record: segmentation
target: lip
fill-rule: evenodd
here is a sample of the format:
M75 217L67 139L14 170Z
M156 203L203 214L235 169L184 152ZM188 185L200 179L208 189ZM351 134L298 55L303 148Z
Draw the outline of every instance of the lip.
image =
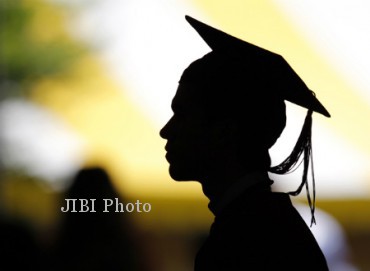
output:
M168 144L167 143L164 148L166 151L167 153L169 150Z
M165 156L166 159L169 163L170 160L169 153L167 152Z

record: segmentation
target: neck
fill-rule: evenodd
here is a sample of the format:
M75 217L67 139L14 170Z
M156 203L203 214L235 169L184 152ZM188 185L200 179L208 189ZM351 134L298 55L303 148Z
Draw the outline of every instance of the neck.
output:
M198 180L202 184L203 193L211 200L209 201L214 201L223 196L224 193L236 182L245 175L256 172L265 172L267 176L267 170L262 168L261 163L261 159L255 159L262 155L250 154L242 158L235 154L239 151L237 151L237 146L228 149L225 156L228 159L224 159L217 163L213 162L209 166L207 163L201 175L203 177ZM268 151L266 156L269 158Z
M223 183L201 182L202 188L204 194L210 201L214 201L222 197L222 196L228 189L232 184L234 182L231 182L227 180Z
M213 177L209 176L205 178L204 178L199 182L201 183L203 192L207 198L211 201L216 201L224 195L226 191L244 176L252 173L257 171L253 170L249 171L244 170L242 171L235 171L231 173L225 174L217 174L219 175ZM253 181L253 179L249 180L246 181Z
M215 186L209 190L208 189L210 186L203 185L203 190L206 196L210 199L209 208L215 215L219 214L228 204L242 194L247 190L256 191L254 187L264 188L264 191L271 191L270 189L266 190L272 183L268 176L268 173L265 171L256 171L249 173L247 173L239 178L227 183L229 184L221 193L220 190L214 189Z

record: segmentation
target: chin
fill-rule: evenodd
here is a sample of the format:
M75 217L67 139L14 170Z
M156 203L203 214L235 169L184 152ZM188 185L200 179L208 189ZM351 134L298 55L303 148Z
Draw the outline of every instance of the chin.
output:
M196 174L192 174L193 171L188 169L183 168L170 165L169 169L169 173L172 179L176 181L193 181L197 179L196 176Z

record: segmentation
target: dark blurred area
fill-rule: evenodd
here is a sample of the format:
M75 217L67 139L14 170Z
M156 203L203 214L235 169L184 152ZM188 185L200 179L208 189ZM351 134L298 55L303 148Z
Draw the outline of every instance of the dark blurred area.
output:
M12 219L1 214L0 219L0 234L1 242L0 249L1 261L0 266L1 270L47 270L43 268L43 258L41 246L36 239L34 232L32 232L29 226L23 221Z

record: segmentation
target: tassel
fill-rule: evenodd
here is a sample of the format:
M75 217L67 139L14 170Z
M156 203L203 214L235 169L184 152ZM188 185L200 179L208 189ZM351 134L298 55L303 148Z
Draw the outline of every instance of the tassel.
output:
M276 166L270 168L270 172L277 174L287 174L292 172L296 170L302 162L300 159L303 153L303 163L304 165L302 179L301 183L296 191L287 192L292 196L296 196L300 194L304 185L306 189L307 198L311 213L311 227L313 223L316 224L315 216L314 215L315 209L316 193L314 173L312 151L311 133L312 129L312 110L308 110L300 135L294 148L291 154L280 164ZM310 163L311 165L311 174L313 190L312 193L312 200L307 176Z

